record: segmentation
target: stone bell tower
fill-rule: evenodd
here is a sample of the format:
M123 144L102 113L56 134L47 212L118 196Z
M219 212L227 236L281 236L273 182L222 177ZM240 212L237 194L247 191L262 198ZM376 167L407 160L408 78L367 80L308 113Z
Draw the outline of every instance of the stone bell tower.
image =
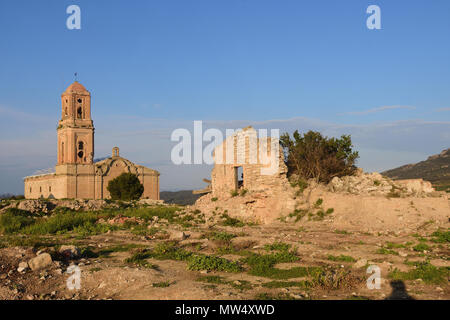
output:
M62 104L62 113L57 130L58 142L57 161L58 165L71 164L93 164L94 152L94 129L93 122L91 118L91 98L90 94L83 85L76 81L61 94Z

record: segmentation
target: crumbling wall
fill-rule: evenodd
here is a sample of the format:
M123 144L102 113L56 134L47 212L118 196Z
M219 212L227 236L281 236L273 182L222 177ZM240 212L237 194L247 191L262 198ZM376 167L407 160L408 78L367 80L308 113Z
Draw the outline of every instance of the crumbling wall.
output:
M211 180L212 192L197 200L196 205L200 210L213 210L217 207L224 208L229 215L242 217L259 222L268 222L293 211L296 206L296 195L287 178L287 168L284 162L284 156L278 141L269 137L265 138L258 138L255 128L247 127L230 136L214 150L214 167L211 174ZM243 178L242 185L238 184L238 167L242 167Z

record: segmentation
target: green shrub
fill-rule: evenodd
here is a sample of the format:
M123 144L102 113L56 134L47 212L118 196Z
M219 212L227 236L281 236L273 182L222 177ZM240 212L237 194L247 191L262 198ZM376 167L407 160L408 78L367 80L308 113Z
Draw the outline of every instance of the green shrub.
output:
M414 252L415 251L422 252L427 250L428 252L431 248L427 244L423 243L420 243L413 247Z
M151 253L147 250L142 251L134 253L130 258L125 259L126 264L127 263L132 264L147 268L153 269L157 269L157 266L150 263L145 259L147 259L151 257Z
M230 217L229 215L224 213L222 216L222 217L224 220L222 223L223 226L240 227L242 227L246 224L240 220L239 219Z
M229 233L225 232L213 232L208 235L208 239L212 240L216 240L228 242L232 239L236 237L236 235L234 234Z
M446 243L450 242L450 231L446 231L438 230L431 234L432 238L431 241L438 243Z
M97 218L97 214L90 212L80 212L74 213L70 213L60 214L53 215L47 218L40 218L36 220L34 224L27 226L20 231L25 234L59 234L68 232L73 230L81 226L86 225L92 225L96 222Z
M355 171L355 161L359 157L358 152L354 151L351 139L349 135L342 135L340 139L323 137L320 132L309 131L302 136L297 129L293 134L292 139L287 132L280 137L280 142L286 154L285 159L289 175L296 174L300 177L307 179L313 178L321 182L328 183L334 176L341 177L339 176L352 175Z
M236 262L230 261L224 258L213 256L200 255L196 256L189 257L188 266L188 270L194 270L198 271L202 270L215 271L238 272L242 269L240 265Z
M314 208L318 208L323 204L323 200L322 198L318 198L316 202L314 204Z
M161 260L173 260L184 261L188 259L188 258L192 256L192 252L187 251L181 248L177 247L175 242L163 242L156 245L154 249L149 253L151 257Z
M135 200L139 199L144 191L144 187L143 186L136 175L131 173L124 173L119 176L108 183L107 189L110 193L112 200L122 200L126 201Z
M230 191L231 196L234 197L238 196L239 194L240 193L236 190L231 190L233 191Z
M34 223L34 220L31 215L30 212L14 208L8 208L4 213L0 215L0 232L4 234L9 234L17 232L23 228Z
M275 242L271 244L267 244L263 247L268 251L287 251L292 247L290 246L292 245L281 242Z
M450 267L437 267L432 265L428 262L420 262L416 264L416 268L411 270L407 272L400 272L397 268L389 274L389 277L396 280L409 280L422 279L425 283L432 284L439 284L448 282L450 274Z

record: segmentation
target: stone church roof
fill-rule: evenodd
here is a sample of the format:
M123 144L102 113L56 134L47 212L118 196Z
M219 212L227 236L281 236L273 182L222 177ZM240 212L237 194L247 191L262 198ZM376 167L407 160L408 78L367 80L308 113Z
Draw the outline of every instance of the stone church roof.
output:
M126 159L119 156L114 157L110 157L106 159L99 161L94 164L96 168L96 175L107 175L113 165L118 162L122 163L126 169L126 171L135 174L139 174L154 175L158 176L161 174L157 171L141 165L136 164Z
M80 83L76 81L75 81L66 89L64 93L81 92L88 92L86 88Z

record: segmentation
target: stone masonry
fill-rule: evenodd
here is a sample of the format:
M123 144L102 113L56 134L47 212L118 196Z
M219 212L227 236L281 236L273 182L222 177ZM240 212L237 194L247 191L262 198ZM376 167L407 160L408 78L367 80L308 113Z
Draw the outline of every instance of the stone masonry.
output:
M110 197L107 187L109 181L125 172L129 172L137 175L140 181L144 186L144 192L141 198L159 200L159 172L143 166L135 164L119 155L119 148L113 147L112 156L99 162L94 162L94 128L91 116L91 94L79 83L75 80L64 92L61 96L62 104L62 112L57 131L58 142L57 153L57 164L53 173L30 176L24 178L25 189L24 194L27 199L48 198L62 199L66 198L75 199L105 199Z
M269 138L258 138L255 128L247 127L230 136L214 150L214 167L211 174L211 192L197 200L195 206L203 211L214 211L216 207L225 208L229 215L242 217L257 222L269 222L283 215L291 213L296 208L296 195L287 178L287 168L284 162L284 157L278 141L273 141Z

